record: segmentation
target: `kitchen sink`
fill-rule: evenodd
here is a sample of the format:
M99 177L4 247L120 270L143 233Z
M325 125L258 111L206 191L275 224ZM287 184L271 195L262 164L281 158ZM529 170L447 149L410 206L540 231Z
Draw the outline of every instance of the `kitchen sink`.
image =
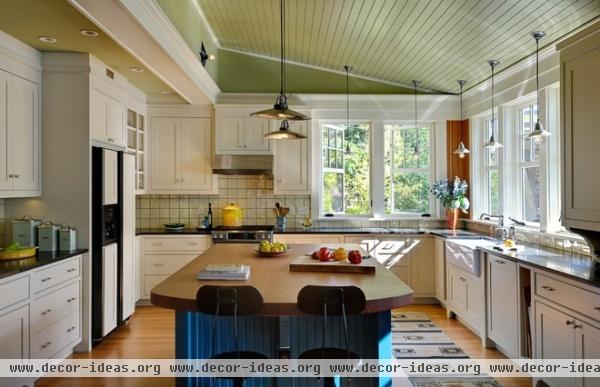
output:
M478 246L487 247L491 247L499 243L497 240L485 237L472 237L470 236L466 238L453 238L446 241L446 261L478 277L481 275L481 252L477 248Z

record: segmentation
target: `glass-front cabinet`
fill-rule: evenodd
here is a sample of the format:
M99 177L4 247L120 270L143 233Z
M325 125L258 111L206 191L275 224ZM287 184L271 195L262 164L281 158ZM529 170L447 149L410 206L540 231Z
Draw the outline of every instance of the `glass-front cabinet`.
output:
M135 155L136 181L136 194L140 194L145 193L146 187L146 181L145 150L145 137L146 132L145 121L145 116L131 109L128 109L127 114L127 151L130 153Z

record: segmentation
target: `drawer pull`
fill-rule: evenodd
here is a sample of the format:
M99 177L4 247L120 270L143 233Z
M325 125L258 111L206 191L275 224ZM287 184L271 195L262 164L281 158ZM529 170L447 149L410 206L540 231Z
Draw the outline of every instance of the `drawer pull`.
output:
M197 243L195 242L187 242L189 246L197 246Z
M567 320L566 323L567 326L572 325L576 326L575 322L574 320L570 321L572 320Z
M599 311L600 311L600 307L594 307L594 310Z
M76 271L76 268L71 268L67 270L68 273Z
M555 289L550 286L545 285L541 287L543 288L542 289L549 291L554 291Z
M50 309L49 309L45 311L40 314L45 315L53 311Z
M581 329L582 327L582 325L578 324L574 324L573 328L576 329Z
M156 263L152 265L156 267L164 266L164 264L160 263Z
M501 260L495 260L496 263L501 264L505 264L505 262Z
M73 326L69 328L68 327L67 332L70 332L76 329L76 328L77 327Z
M465 282L466 282L466 279L462 277L459 277L460 281Z
M77 298L76 297L72 297L72 298L67 299L67 302L71 302L76 300Z
M51 342L49 341L45 343L46 344L41 345L42 350L43 349L49 346L50 344L51 346Z
M47 278L43 278L42 277L41 282L46 282L52 279L52 277L45 277Z

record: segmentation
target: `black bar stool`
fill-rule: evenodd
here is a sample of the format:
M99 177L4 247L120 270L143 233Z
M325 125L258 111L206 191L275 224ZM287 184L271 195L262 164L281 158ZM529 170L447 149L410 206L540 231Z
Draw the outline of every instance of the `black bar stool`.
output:
M348 331L347 320L346 316L350 315L359 314L365 309L366 299L362 290L355 286L348 286L336 287L309 285L302 288L298 294L297 301L300 310L306 314L318 316L322 316L322 346L319 348L310 349L299 355L299 359L341 359L356 360L357 365L360 360L360 356L349 349ZM325 337L327 329L327 320L328 316L341 316L343 321L345 348L325 347ZM334 377L324 377L324 387L331 387L335 386Z
M240 350L238 342L238 327L237 316L253 316L262 308L263 302L262 296L258 290L251 286L222 286L204 285L198 291L196 297L197 308L199 312L215 316L211 330L211 347L210 354L212 359L267 359L268 357L261 353L252 351ZM217 319L222 316L233 316L234 350L215 354L216 330ZM247 378L243 377L235 377L221 377L219 379L232 380L234 387L242 387Z

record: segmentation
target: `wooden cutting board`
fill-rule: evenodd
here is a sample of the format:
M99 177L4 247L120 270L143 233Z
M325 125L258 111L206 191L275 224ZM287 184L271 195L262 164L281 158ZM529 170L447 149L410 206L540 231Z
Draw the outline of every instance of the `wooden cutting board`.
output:
M307 255L303 255L296 258L290 263L289 268L291 272L322 272L345 273L375 274L377 262L374 258L365 259L359 264L352 264L347 261L334 261L322 262L314 259Z

